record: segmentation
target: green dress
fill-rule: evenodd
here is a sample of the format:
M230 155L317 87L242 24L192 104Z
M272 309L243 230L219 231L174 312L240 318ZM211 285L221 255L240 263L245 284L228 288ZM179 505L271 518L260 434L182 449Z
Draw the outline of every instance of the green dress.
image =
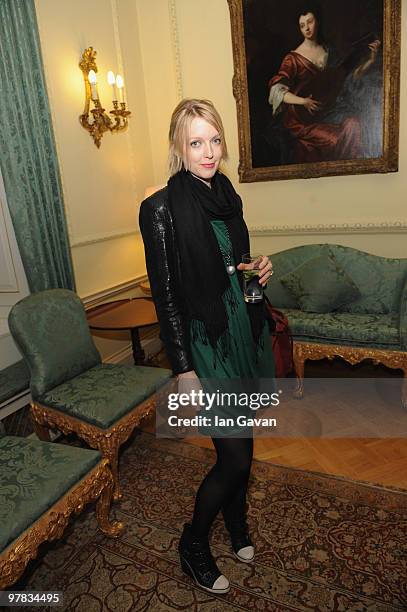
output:
M275 392L275 374L274 361L267 322L262 333L262 338L256 353L256 346L253 340L250 322L237 274L230 275L231 286L238 304L233 313L227 299L225 305L228 316L228 324L231 340L227 358L222 358L219 342L216 348L216 358L214 358L214 350L210 344L191 332L191 349L194 368L201 381L204 391L214 392L218 389L228 392L233 391L241 393L248 387L239 385L239 381L255 380L256 389L270 393ZM237 415L256 416L256 411L241 405L222 406L215 402L210 411L211 419L211 424L207 426L199 425L199 432L205 435L226 436L249 435L247 428L236 423L225 425L216 424L214 416L218 414L218 421L225 417L233 417ZM231 245L226 226L222 220L213 220L211 223L221 250L227 253L231 251ZM201 409L199 414L208 416L208 411Z

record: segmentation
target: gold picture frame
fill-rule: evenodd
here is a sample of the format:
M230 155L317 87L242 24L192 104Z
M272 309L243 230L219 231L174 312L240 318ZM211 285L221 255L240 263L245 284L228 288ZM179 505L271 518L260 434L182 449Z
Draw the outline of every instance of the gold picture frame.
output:
M236 100L239 142L239 182L251 182L355 174L396 172L398 168L400 66L401 0L376 0L377 7L371 19L367 10L366 29L376 20L376 37L381 39L378 54L380 64L366 70L367 78L363 72L363 79L372 78L372 72L376 75L375 84L362 95L369 96L374 121L365 114L366 107L364 97L348 97L358 103L361 128L358 133L368 135L359 139L358 155L347 158L343 152L337 159L333 148L326 155L315 147L309 156L304 147L304 139L288 129L284 124L274 125L273 109L268 103L266 108L262 95L268 96L264 59L261 70L252 69L257 57L261 65L260 53L275 40L274 51L267 58L273 58L274 66L278 66L290 49L290 42L294 40L293 27L298 28L298 18L296 14L300 6L299 0L289 0L285 3L275 0L228 0L231 22L234 67L233 93ZM343 0L333 0L329 3L321 3L323 7L332 16L340 14ZM341 21L336 18L335 29L331 23L331 32L338 41L340 34ZM278 148L280 140L274 136L273 128L280 138L287 138L284 155L283 147ZM349 37L356 29L353 19L345 33ZM366 146L369 130L375 135L375 142ZM354 123L359 119L350 102L349 108L355 113ZM256 20L250 16L250 10L257 11ZM366 45L372 42L372 34L370 40L361 41ZM270 24L268 32L263 28L266 23ZM356 69L353 70L351 79L355 80ZM291 36L285 34L290 26ZM268 77L274 76L272 68ZM327 124L321 121L323 130ZM287 105L282 105L287 114ZM366 124L363 131L363 119ZM378 92L378 82L381 88Z

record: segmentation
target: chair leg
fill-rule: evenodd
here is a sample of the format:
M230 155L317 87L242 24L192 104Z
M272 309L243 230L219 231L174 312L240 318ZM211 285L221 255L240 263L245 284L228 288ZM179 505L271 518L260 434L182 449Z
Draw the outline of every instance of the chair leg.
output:
M34 419L32 419L33 426L35 434L36 434L39 439L39 440L49 442L51 441L49 430L48 428L44 426L39 423Z
M124 528L124 524L119 521L110 522L109 518L109 514L112 501L114 485L112 480L102 491L96 505L96 515L99 527L103 533L111 537L118 537L122 532Z
M293 356L294 368L297 380L296 388L293 393L294 398L298 399L302 399L304 391L304 377L305 361L295 343L294 342L293 352Z
M113 497L114 501L120 500L122 496L120 487L119 472L119 465L118 467L119 459L119 442L115 439L109 438L105 438L101 444L101 448L103 456L109 460L111 472L112 472L114 485L113 493Z

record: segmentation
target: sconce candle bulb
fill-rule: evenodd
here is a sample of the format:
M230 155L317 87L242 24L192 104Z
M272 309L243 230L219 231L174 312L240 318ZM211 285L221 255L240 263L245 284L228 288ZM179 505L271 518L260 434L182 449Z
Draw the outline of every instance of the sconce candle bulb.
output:
M112 86L113 94L113 100L117 100L116 83L116 79L114 74L113 71L109 70L107 76L108 84Z
M88 75L88 79L90 84L91 90L91 96L93 100L98 100L97 85L96 87L97 79L96 74L94 70L90 70Z
M122 76L118 74L116 77L116 85L119 91L118 96L118 98L120 102L124 102L124 84Z
M128 122L131 112L126 109L123 92L123 79L119 74L116 80L113 72L109 70L108 77L108 82L113 88L113 108L107 114L100 101L97 90L97 77L96 52L92 47L88 47L83 53L79 65L83 73L85 88L85 105L83 113L79 117L81 125L89 132L98 148L100 147L102 137L106 131L115 132L120 132L127 128ZM121 102L120 107L117 100L116 87L118 88ZM93 108L90 107L92 102Z

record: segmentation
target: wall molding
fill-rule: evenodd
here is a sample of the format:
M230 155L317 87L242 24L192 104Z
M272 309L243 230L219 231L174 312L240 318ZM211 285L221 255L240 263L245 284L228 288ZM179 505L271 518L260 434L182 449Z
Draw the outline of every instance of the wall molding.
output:
M176 89L178 100L180 100L184 98L183 91L182 68L181 60L179 40L178 25L176 4L176 0L168 0L168 6L170 21L170 31L175 73Z
M16 250L15 245L11 243L8 230L10 229L6 215L6 201L3 202L4 185L0 184L0 290L0 294L8 294L8 296L13 293L18 297L19 289L17 274L14 263L14 259L16 255ZM2 179L0 175L0 182L2 184Z
M122 364L126 362L130 365L134 363L133 359L132 350L132 346L129 342L125 347L119 350L105 358L103 360L104 363L117 364Z
M148 280L147 274L142 274L121 283L100 290L100 291L84 296L80 296L84 304L87 309L116 297L122 293L137 289L142 282Z
M265 237L279 235L346 234L402 234L407 233L407 222L396 221L389 223L368 223L320 224L312 225L308 224L298 225L253 226L249 227L249 232L252 237ZM139 229L115 231L112 232L97 234L70 243L71 248L77 248L124 237L140 235Z
M112 21L114 36L116 54L119 74L123 75L126 84L126 78L121 40L120 33L120 25L119 12L117 0L111 0L111 5ZM128 126L123 135L125 135L129 155L131 179L133 184L133 192L138 200L138 193L137 178L135 170L136 166L136 161L131 137L130 136L133 123L130 121Z
M29 390L26 390L4 402L0 407L0 420L2 420L11 414L19 410L31 402L31 394Z
M76 248L107 241L117 239L124 237L139 235L140 231L136 229L130 230L121 230L96 234L90 236L86 236L81 239L77 240L71 240L70 245L71 248Z
M116 352L105 358L103 361L105 363L134 365L134 361L131 342L128 345ZM158 337L159 336L141 339L141 345L143 350L145 351L146 359L153 356L159 352L162 347L162 343Z
M319 234L323 235L328 234L402 234L407 233L407 222L399 221L385 223L354 223L334 224L298 225L264 226L255 226L249 227L249 232L252 237L265 237L279 235L304 235Z

